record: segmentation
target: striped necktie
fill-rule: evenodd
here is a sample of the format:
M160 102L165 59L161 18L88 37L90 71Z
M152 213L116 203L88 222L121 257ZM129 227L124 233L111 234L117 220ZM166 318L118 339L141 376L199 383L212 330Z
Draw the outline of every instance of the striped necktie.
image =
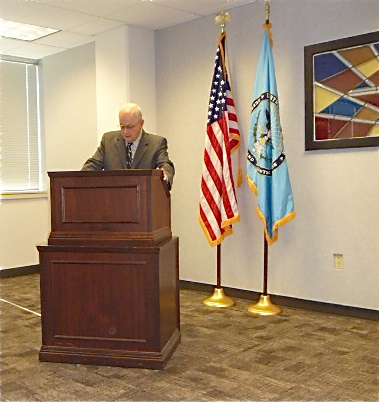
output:
M126 146L126 155L127 169L130 169L131 167L133 158L132 153L131 147L133 143L132 142L128 142Z

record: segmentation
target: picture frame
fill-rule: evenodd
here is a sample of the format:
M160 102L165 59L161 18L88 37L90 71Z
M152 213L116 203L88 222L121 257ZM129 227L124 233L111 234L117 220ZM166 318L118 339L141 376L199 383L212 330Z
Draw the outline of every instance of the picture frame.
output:
M329 149L359 147L379 146L379 31L307 46L304 47L305 95L305 150Z

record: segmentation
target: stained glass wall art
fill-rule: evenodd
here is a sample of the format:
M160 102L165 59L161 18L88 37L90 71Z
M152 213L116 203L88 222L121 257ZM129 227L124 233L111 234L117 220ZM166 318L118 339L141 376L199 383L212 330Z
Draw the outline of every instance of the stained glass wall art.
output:
M305 119L306 127L305 146L306 150L332 148L341 148L379 145L379 32L375 32L305 47Z

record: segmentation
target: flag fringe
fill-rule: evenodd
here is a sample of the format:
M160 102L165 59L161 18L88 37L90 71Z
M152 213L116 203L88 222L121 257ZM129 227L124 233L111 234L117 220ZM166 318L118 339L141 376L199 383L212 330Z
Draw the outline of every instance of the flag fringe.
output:
M291 220L295 217L296 213L297 212L293 211L278 221L273 224L273 228L274 236L270 237L267 231L267 225L266 220L264 215L258 206L256 208L256 212L259 218L260 218L264 225L264 229L265 237L267 241L268 245L271 245L278 240L278 228Z
M233 230L231 226L226 227L224 228L225 232L220 236L216 239L214 240L213 241L209 235L208 231L205 224L200 215L199 213L198 215L198 219L200 224L209 243L212 247L221 244L225 237L232 234L233 232ZM239 217L238 215L238 219L239 221Z
M238 134L230 133L229 137L232 139L234 139L240 141L240 136ZM235 145L231 150L231 152L234 152L240 145L239 141L238 144Z
M219 46L222 62L222 64L224 76L226 76L226 69L227 67L225 61L225 57L224 48L222 44L222 40L225 36L226 38L226 33L224 32L225 33L221 33L218 39L218 48Z
M230 219L222 221L221 223L221 227L226 230L227 230L227 227L239 221L240 219L240 215L236 215L236 216Z
M254 183L250 178L247 172L246 177L247 181L249 186L253 192L254 192L257 197L258 194L258 190Z
M291 211L291 212L278 221L274 223L274 227L273 225L274 230L276 230L280 227L292 220L296 215L296 211Z
M242 174L242 170L240 167L238 170L237 185L237 187L240 187L242 183L243 178Z
M294 211L291 212L278 221L274 223L272 228L274 233L274 237L270 237L267 231L267 223L264 215L258 206L256 208L256 213L263 223L264 227L265 238L266 238L268 245L271 245L278 240L278 228L282 226L291 220L296 216L296 212ZM247 174L247 179L249 186L255 194L256 195L258 195L258 190L254 183Z
M266 21L262 26L267 30L268 35L271 47L273 47L273 36L271 30L272 24Z

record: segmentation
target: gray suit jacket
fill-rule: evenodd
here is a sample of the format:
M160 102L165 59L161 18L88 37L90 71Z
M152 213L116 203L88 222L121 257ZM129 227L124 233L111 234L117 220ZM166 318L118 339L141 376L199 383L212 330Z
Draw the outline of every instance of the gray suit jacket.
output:
M169 186L172 186L175 170L173 162L169 159L167 142L166 138L160 136L146 133L143 129L140 141L135 154L131 168L134 169L148 169L163 168L167 175L169 180ZM104 133L100 144L93 156L86 161L81 170L83 171L94 170L108 170L127 169L126 158L126 151L125 142L120 130Z

